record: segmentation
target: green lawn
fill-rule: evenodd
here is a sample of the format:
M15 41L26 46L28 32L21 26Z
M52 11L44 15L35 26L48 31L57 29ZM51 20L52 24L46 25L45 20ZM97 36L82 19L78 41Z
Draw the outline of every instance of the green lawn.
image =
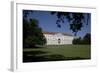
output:
M42 61L47 61L62 60L77 60L86 59L90 59L91 57L91 51L90 47L91 49L90 45L49 45L51 46L46 46L39 48L25 48L23 51L23 62L30 62L34 61L32 62L37 61L35 62Z

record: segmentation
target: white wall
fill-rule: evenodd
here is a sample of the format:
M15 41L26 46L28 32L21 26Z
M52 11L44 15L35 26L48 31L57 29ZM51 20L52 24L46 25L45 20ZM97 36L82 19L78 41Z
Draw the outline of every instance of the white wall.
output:
M62 34L58 35L60 34L51 35L53 34L44 34L45 37L47 41L47 45L61 45L68 44L72 44L72 42L74 38L74 36L66 36ZM60 43L58 43L58 39L60 39Z
M90 67L74 68L66 68L50 70L48 69L44 71L40 70L35 70L32 72L19 72L22 73L100 73L99 70L100 72L100 31L99 33L100 29L100 2L99 2L100 0L36 0L34 1L39 1L38 3L40 2L45 3L48 1L52 1L52 2L53 3L56 4L56 1L60 1L58 2L63 1L61 2L65 4L68 5L66 4L81 6L95 6L97 7L98 15L97 14L98 22L98 26L97 24L94 28L96 29L94 31L97 33L94 33L94 40L95 38L94 42L96 43L95 47L98 48L98 54L97 52L98 58L98 66L96 67ZM10 63L10 55L11 57L10 52L11 54L10 49L10 44L11 40L10 37L11 33L10 31L11 27L10 22L10 0L0 0L0 73L12 73L9 71ZM71 1L70 3L67 1ZM49 2L47 3L51 3L51 2ZM31 0L33 1L35 0Z

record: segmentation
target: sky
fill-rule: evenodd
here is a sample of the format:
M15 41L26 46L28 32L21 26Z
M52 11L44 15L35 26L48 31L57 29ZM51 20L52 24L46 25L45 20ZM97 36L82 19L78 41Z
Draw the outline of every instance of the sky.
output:
M61 28L58 28L56 23L57 19L57 16L56 15L52 15L51 16L50 11L34 11L33 13L29 14L29 16L27 17L37 19L39 21L39 25L38 23L39 27L41 27L43 31L52 32L57 32L68 33L74 35L74 33L68 28L70 28L69 23L67 20L67 18L64 23L61 23ZM79 37L83 37L86 33L90 33L91 31L91 21L89 18L89 24L88 25L84 25L84 27L80 30L82 31L78 31L77 36ZM84 22L84 24L85 24L85 23Z

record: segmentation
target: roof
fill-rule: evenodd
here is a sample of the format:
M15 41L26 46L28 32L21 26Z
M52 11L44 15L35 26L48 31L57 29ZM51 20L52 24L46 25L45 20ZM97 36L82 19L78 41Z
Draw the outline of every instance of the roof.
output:
M43 34L49 34L54 35L60 33L66 36L66 35L69 36L74 36L72 34L59 32L49 32L45 31L47 32L43 32Z

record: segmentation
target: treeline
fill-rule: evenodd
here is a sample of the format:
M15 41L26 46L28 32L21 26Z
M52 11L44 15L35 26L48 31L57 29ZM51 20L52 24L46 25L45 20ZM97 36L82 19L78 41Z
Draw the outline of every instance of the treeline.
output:
M79 37L80 38L76 38L73 40L73 44L82 44L85 45L83 44L90 45L91 43L91 37L90 33L87 33L83 38Z

